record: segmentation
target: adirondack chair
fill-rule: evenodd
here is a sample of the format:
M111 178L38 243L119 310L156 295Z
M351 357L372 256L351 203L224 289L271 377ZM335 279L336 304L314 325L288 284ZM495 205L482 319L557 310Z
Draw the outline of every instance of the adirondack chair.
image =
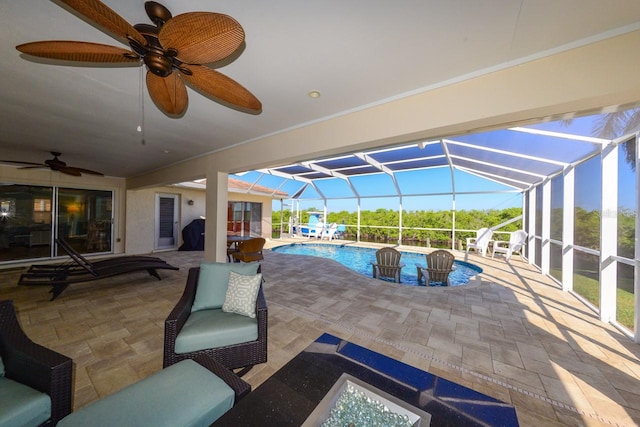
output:
M449 285L448 276L454 269L454 255L448 251L442 250L438 250L426 255L426 267L420 264L416 264L418 279L418 283L424 276L426 285L430 285L430 283L441 283L448 286Z
M401 269L406 265L400 262L401 256L400 252L393 248L386 247L379 249L376 253L376 262L372 262L373 278L391 278L395 280L395 282L400 283L400 279Z

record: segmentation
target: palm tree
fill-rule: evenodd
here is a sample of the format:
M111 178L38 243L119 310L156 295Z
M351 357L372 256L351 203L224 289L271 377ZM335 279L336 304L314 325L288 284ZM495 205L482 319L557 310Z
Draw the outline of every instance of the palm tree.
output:
M594 133L599 136L604 138L611 139L637 131L640 127L640 107L635 107L627 110L604 114L600 118L594 125ZM626 160L633 170L635 170L636 162L636 144L623 144L626 155Z
M605 139L614 139L620 136L640 130L640 107L635 107L626 110L603 114L594 122L592 133L593 136ZM625 159L632 169L635 170L636 164L636 144L622 144L625 151ZM573 121L569 119L563 122L568 126Z

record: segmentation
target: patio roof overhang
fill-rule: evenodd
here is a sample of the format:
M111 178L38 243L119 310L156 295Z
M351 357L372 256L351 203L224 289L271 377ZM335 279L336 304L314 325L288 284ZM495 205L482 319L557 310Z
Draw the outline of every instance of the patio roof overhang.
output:
M235 178L274 189L274 196L283 199L309 200L436 195L492 193L520 193L601 152L604 147L616 141L596 136L602 123L612 112L603 114L478 133L470 133L434 140L411 142L403 145L300 162L233 175ZM370 183L366 187L362 180L366 180ZM371 188L375 188L375 194L371 194Z

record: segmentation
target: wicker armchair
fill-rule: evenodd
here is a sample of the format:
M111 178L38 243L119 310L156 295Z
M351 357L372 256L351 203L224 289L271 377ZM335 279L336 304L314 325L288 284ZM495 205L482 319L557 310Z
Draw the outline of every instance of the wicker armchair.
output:
M401 257L401 253L395 249L390 247L385 247L376 251L376 262L371 262L372 268L372 276L379 279L385 277L394 279L395 282L400 283L401 269L406 265L400 262Z
M190 268L185 289L182 296L165 321L164 351L163 366L166 367L184 359L192 359L201 354L211 357L230 369L245 368L245 372L256 364L267 362L267 303L261 285L256 302L256 314L258 329L258 340L223 347L206 349L189 353L179 354L175 352L176 339L182 328L189 317L196 293L200 268Z
M72 378L73 364L72 359L37 344L27 337L19 324L12 300L0 301L0 352L5 368L5 376L9 379L25 385L50 396L51 402L51 418L42 425L55 426L59 420L70 413L72 409Z
M230 253L228 250L227 254L231 256L236 262L250 262L262 260L264 259L262 252L264 246L267 241L263 238L254 238L249 240L241 241L238 244L237 250Z

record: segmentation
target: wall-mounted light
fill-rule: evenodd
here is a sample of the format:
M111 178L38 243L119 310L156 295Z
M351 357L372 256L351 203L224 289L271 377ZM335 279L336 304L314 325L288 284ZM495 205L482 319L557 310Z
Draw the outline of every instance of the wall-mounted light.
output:
M188 202L188 206L189 204L190 206L194 205L194 201L192 200L188 200L187 204Z
M80 212L81 208L79 204L77 203L71 203L66 206L67 213L73 214L78 213Z

